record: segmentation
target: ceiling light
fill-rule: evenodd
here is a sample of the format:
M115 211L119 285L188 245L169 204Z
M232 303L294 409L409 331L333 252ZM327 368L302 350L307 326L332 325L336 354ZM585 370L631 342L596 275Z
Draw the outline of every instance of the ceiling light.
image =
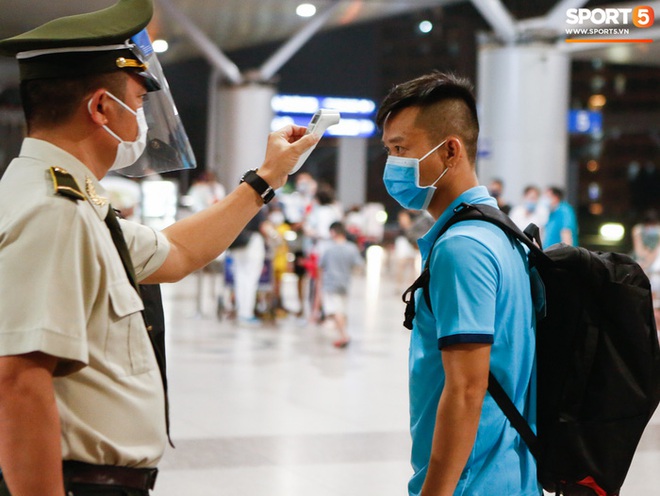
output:
M589 98L588 105L591 110L600 109L605 106L606 102L606 98L604 95L600 94L594 94Z
M433 28L433 23L427 20L424 20L419 23L418 27L419 31L425 34L429 33Z
M152 44L152 45L154 52L158 53L162 53L167 51L169 46L167 41L162 39L156 39Z
M301 17L311 17L315 15L316 13L316 7L312 4L308 3L304 3L297 6L296 10L296 14Z
M602 238L607 241L612 241L616 242L622 240L625 234L625 229L623 225L619 223L605 223L600 227L599 232Z

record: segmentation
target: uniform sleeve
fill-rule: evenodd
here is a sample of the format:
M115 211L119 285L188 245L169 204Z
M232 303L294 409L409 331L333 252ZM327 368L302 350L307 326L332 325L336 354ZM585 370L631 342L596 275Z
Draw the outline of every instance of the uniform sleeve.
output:
M430 266L431 272L429 288L433 313L435 317L439 349L455 344L468 343L493 343L496 299L500 271L496 260L491 251L481 242L471 237L460 235L454 235L440 240L434 249Z
M165 261L169 253L170 245L166 237L161 233L147 226L133 222L124 220L120 220L121 228L131 256L138 281L142 281L157 270Z
M83 220L77 213L75 204L63 199L64 204L46 205L34 210L12 224L11 230L0 234L0 355L19 355L37 351L60 358L63 362L58 365L58 373L66 373L80 368L88 362L87 324L99 282L99 268L93 243Z

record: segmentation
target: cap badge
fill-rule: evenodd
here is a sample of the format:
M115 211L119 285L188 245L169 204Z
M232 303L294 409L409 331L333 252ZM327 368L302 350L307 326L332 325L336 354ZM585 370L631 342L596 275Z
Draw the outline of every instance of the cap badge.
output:
M148 68L147 64L138 61L133 59L127 59L124 57L120 57L116 59L116 66L119 68L137 68L145 70Z

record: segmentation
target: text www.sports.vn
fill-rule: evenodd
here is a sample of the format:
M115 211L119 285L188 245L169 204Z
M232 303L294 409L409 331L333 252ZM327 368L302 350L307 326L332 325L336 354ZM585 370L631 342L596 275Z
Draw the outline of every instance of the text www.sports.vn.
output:
M630 29L620 28L571 28L566 30L566 34L569 35L626 35L630 34Z

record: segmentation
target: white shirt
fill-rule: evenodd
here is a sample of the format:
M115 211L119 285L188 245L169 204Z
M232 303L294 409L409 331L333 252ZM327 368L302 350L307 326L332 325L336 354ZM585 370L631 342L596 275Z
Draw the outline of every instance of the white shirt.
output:
M0 348L0 355L15 355L38 351L60 358L55 373L54 386L61 421L63 458L97 464L143 467L155 467L162 455L167 440L165 422L163 388L159 370L141 314L142 301L129 282L104 220L109 207L102 197L104 189L85 165L63 150L45 141L25 138L19 157L11 162L0 184ZM169 244L162 234L142 225L120 221L133 260L138 281L144 279L162 265L169 251ZM55 165L73 175L86 200L75 200L55 193L50 170Z

